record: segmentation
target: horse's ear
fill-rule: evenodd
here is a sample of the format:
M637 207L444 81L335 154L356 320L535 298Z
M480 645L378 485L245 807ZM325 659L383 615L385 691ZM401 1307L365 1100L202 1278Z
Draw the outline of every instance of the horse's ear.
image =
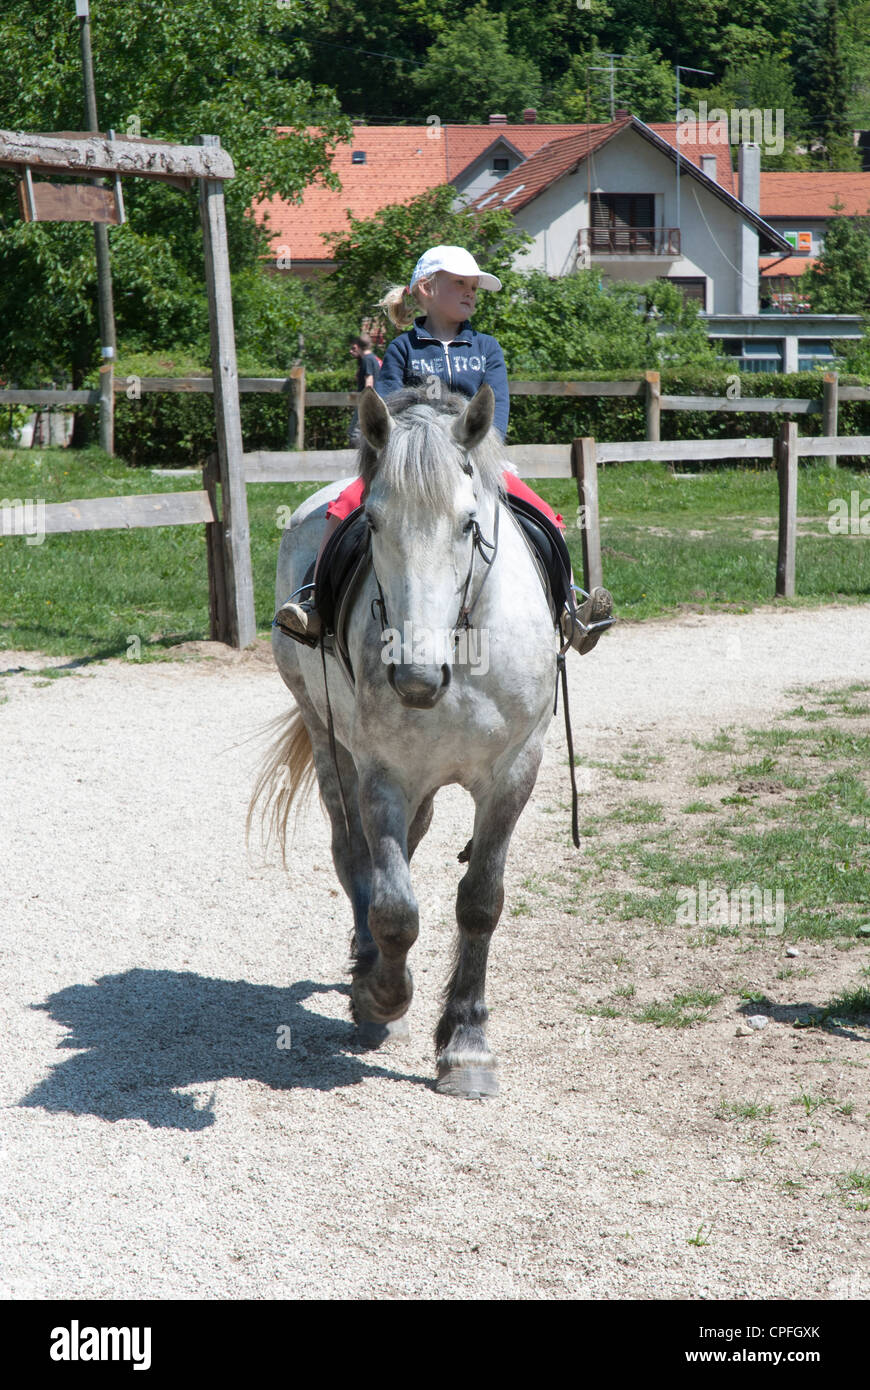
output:
M366 387L360 397L358 407L359 425L361 432L369 444L378 452L384 448L394 423L381 397L370 387Z
M488 384L484 383L480 387L463 412L452 425L452 435L464 449L474 449L487 434L492 424L495 402L493 390Z

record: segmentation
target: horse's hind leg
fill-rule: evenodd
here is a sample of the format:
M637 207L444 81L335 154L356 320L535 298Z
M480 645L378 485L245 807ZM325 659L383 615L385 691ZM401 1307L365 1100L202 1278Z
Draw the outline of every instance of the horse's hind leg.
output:
M438 1064L438 1092L472 1099L497 1094L496 1063L484 1032L488 1014L484 996L489 943L502 911L504 898L503 875L511 835L535 783L542 752L541 742L536 742L526 746L496 787L477 803L468 870L460 882L456 906L459 931L452 974L444 991L444 1011L436 1029L435 1041Z

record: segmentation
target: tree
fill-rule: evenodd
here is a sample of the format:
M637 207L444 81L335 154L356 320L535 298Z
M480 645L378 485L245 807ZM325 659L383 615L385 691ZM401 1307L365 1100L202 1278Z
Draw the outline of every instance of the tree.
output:
M837 0L808 0L798 18L794 42L794 65L797 95L803 99L808 112L807 132L811 150L818 162L829 168L856 169L860 167L852 139L849 111L853 81L848 67L860 72L854 38L847 46L852 61L848 66L841 42L841 22Z
M785 59L777 52L762 52L740 62L729 63L719 84L692 95L702 95L709 111L715 108L727 110L737 109L762 110L768 123L767 129L783 135L783 150L777 154L763 143L761 149L762 167L766 170L811 168L809 155L797 153L797 140L806 138L808 112L796 95L791 70Z
M476 4L442 34L428 50L424 65L410 75L410 84L431 111L440 115L443 122L485 122L491 112L504 112L511 121L519 119L523 108L536 106L541 92L541 75L532 61L509 51L506 37L506 21L503 16L491 14L484 4Z
M271 0L213 0L206 12L197 0L94 0L91 11L98 111L102 128L191 144L200 133L216 133L233 158L237 176L225 186L231 266L235 272L256 268L269 240L248 211L255 198L277 194L296 200L315 177L337 186L329 161L331 147L352 130L332 92L288 76L297 49L283 37L288 20L325 11L325 0L290 0L280 7ZM97 361L93 236L89 225L21 224L11 174L0 177L0 374L21 380L70 371L76 387ZM109 230L119 345L140 350L207 342L207 316L197 195L131 178L124 185L128 224ZM0 71L0 126L27 130L82 129L83 115L78 24L70 0L20 0L0 21L4 62ZM273 128L279 124L294 127L290 137L277 139Z
M349 230L326 237L337 266L323 285L326 300L333 308L358 320L371 314L388 285L407 283L416 261L430 245L462 245L474 255L481 268L502 278L509 272L514 255L532 240L529 235L516 229L510 212L504 210L472 212L456 208L456 192L450 185L444 185L424 192L407 203L387 206L370 219L358 219L349 215Z
M645 38L631 38L622 54L614 57L614 107L626 109L644 121L668 121L674 118L674 74L669 65L662 61L659 49L650 49ZM551 102L543 114L545 119L578 122L611 120L609 72L601 70L609 66L608 52L595 46L574 56L565 75L553 90Z
M799 293L807 297L814 311L839 314L870 313L870 206L867 216L843 217L838 215L844 204L838 202L833 205L833 216L829 219L822 254L819 260L805 271L799 282Z
M846 70L840 47L838 27L838 0L826 0L815 72L816 106L819 124L818 134L824 146L828 166L832 168L858 167L852 140L851 128L846 116L848 101L848 87Z
M475 326L498 337L511 374L572 371L576 369L612 371L648 369L661 365L714 365L718 358L693 301L686 300L678 287L663 279L646 285L626 282L602 282L596 270L583 271L554 279L538 271L505 273L503 292L480 296Z

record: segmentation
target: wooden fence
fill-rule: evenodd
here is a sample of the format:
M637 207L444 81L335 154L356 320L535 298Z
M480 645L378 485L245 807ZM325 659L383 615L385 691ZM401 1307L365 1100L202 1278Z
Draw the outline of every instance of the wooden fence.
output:
M671 395L661 394L660 372L648 370L642 379L615 381L509 381L509 392L511 396L643 397L645 405L645 439L650 442L660 442L661 412L706 411L717 413L755 413L800 415L821 414L824 436L837 435L839 401L870 401L870 387L841 385L836 371L823 374L821 396L816 398ZM40 389L36 390L0 389L0 404L31 404L45 410L72 405L98 405L105 409L109 386L115 394L135 392L131 399L147 393L211 393L214 387L211 375L191 377L137 377L101 379L101 390ZM295 367L288 376L273 378L239 378L239 391L243 394L282 394L288 398L289 443L300 450L304 449L305 417L306 407L353 408L358 396L355 391L307 391L304 367Z
M784 423L777 438L620 442L598 442L592 438L575 439L571 445L508 445L504 453L522 476L531 479L575 479L580 510L585 588L603 583L598 498L598 466L641 459L669 461L776 458L780 493L779 540L775 593L780 596L794 596L797 501L797 461L799 456L837 457L870 454L870 436L839 437L832 435L799 438L795 421ZM217 505L217 484L225 481L225 463L215 454L203 468L203 489L188 492L91 499L41 505L45 533L204 523L206 527L210 601L211 638L244 647L253 639L253 628L239 632L238 574L250 573L250 541L246 525L233 530L224 499L223 517ZM354 475L358 452L353 449L316 451L295 450L285 452L257 451L241 455L240 479L243 483L325 481ZM302 369L294 377L240 382L240 390L271 390L297 393L297 440L302 438L305 404L352 404L356 393L305 393ZM607 394L650 394L652 372L643 383L511 383L516 394L592 394L595 387ZM716 402L721 409L824 409L819 402L762 399L722 401L717 398L660 398L661 408L698 408L698 401ZM66 396L99 400L100 392L4 392L0 399ZM153 389L211 391L211 378L194 378ZM0 507L0 534L15 534L17 518L13 507ZM840 399L870 399L870 389L840 387ZM668 401L692 402L674 407Z

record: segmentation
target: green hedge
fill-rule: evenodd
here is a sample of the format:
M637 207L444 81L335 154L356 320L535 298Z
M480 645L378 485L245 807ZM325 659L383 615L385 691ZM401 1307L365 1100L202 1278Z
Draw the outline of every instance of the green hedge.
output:
M199 466L214 447L214 420L211 394L147 394L133 402L119 394L116 405L116 452L135 466ZM586 434L603 441L641 440L645 433L644 394L637 397L512 397L508 443L562 443ZM786 416L780 414L662 411L661 430L662 439L704 439L775 435ZM242 431L246 449L288 449L288 398L266 394L241 396ZM821 398L822 382L818 371L793 374L757 373L739 374L742 396ZM346 448L351 409L319 407L306 409L305 440L308 449ZM724 395L730 378L727 371L672 369L661 372L661 389L667 395ZM870 435L870 402L840 403L838 433ZM348 369L310 370L307 379L308 390L351 390ZM633 373L574 372L550 375L549 379L631 380ZM795 416L802 436L822 433L821 413ZM246 370L245 375L277 375L273 370ZM92 433L96 437L96 408L89 408ZM868 384L854 377L841 377L841 382Z

